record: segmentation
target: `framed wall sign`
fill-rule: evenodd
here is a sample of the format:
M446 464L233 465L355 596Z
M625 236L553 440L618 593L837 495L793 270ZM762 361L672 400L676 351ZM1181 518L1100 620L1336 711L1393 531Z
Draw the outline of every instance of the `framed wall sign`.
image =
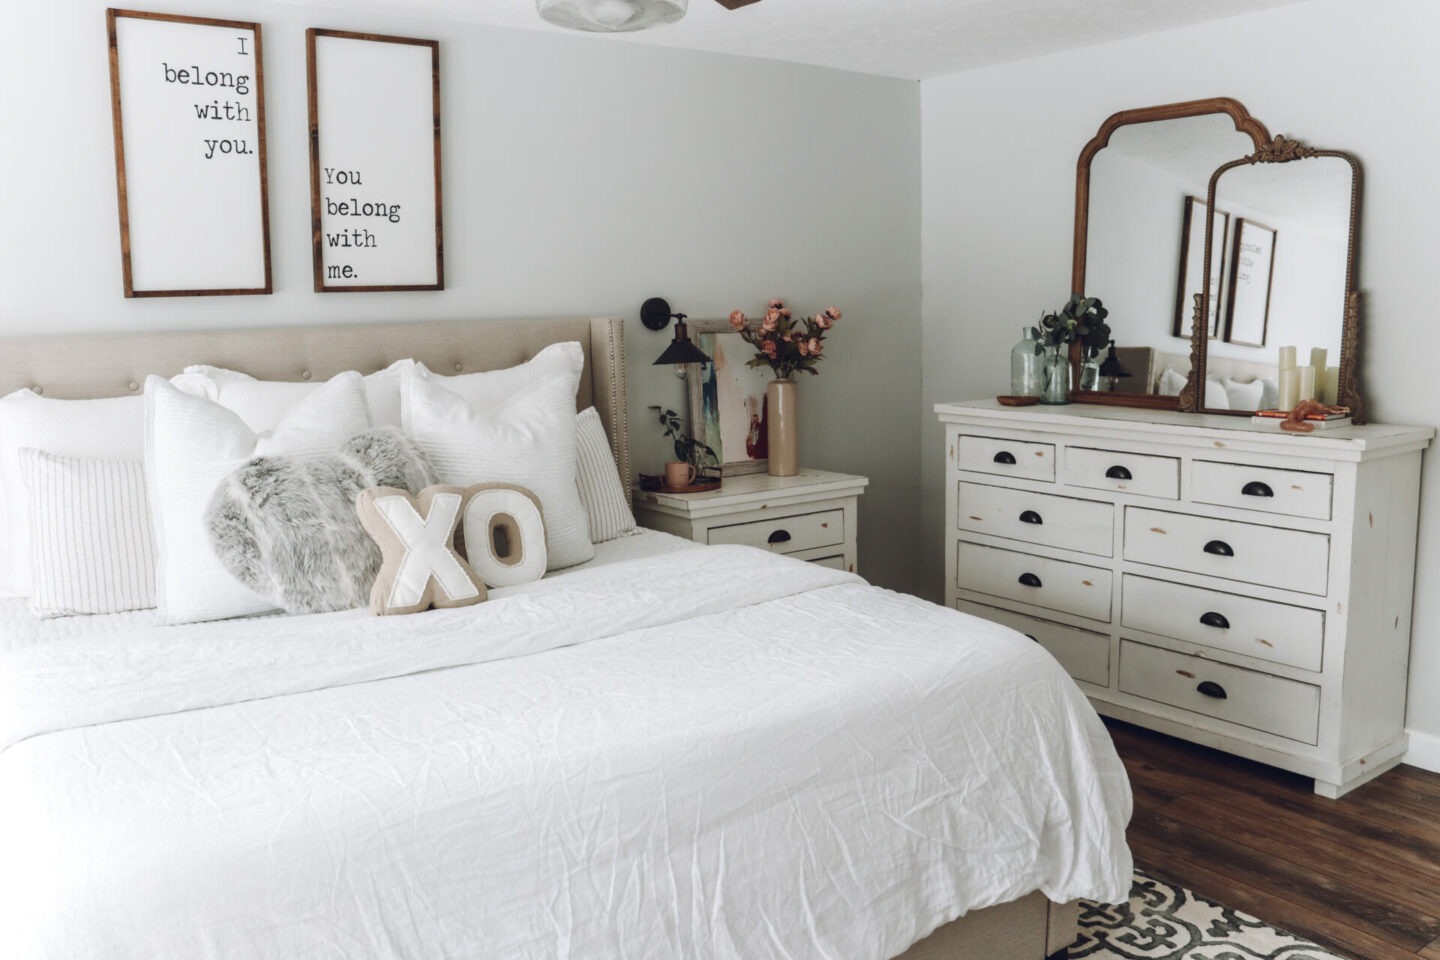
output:
M1262 347L1266 344L1268 325L1268 311L1272 282L1277 231L1250 220L1237 217L1230 272L1230 285L1225 340L1237 344Z
M712 358L712 363L687 365L690 428L694 437L712 447L720 460L723 476L762 472L768 467L768 446L765 401L767 384L773 377L769 367L750 367L746 365L756 352L725 320L691 320L687 325L700 350Z
M255 23L110 9L106 12L124 289L125 297L254 294L271 293L261 26Z
M1200 292L1204 281L1204 253L1207 211L1207 202L1197 197L1185 196L1180 243L1180 252L1175 313L1171 335L1190 339L1194 310L1194 295ZM1211 259L1214 269L1210 284L1208 307L1209 332L1211 336L1218 336L1220 309L1220 298L1230 215L1217 209Z
M435 41L314 29L307 30L314 288L317 292L353 292L443 289L439 43Z

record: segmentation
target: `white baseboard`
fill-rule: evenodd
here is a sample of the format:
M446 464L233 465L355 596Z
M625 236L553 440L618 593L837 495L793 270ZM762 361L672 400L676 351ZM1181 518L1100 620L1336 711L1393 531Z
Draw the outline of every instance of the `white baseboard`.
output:
M1440 772L1440 736L1408 729L1409 747L1401 762L1434 772Z

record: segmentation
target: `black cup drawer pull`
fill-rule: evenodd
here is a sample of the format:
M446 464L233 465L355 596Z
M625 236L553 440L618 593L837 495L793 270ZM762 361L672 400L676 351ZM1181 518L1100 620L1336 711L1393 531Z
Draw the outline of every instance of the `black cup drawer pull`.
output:
M1231 546L1226 542L1219 540L1211 540L1204 545L1203 550L1208 554L1226 557L1234 557L1234 552Z
M995 454L993 458L994 463L1008 465L1015 465L1016 461L1015 456L1011 453L1007 451L1000 451Z
M1043 585L1039 577L1032 573L1027 572L1020 575L1017 582L1028 587L1038 588Z
M1036 512L1032 510L1025 510L1020 514L1019 519L1022 523L1037 525L1043 525L1043 518Z
M1241 493L1246 496L1266 498L1272 498L1274 495L1272 488L1267 484L1261 481L1252 481L1245 484L1242 489Z
M771 533L766 541L771 544L776 544L788 542L792 539L791 534L782 528Z
M1199 617L1199 622L1203 625L1220 629L1230 629L1230 624L1227 618L1222 614L1215 612L1206 612Z
M1025 634L1025 636L1033 641L1039 643L1038 639L1035 635L1029 634Z
M1129 480L1133 479L1131 472L1124 466L1116 465L1106 469L1105 476L1108 478L1118 480Z
M1212 681L1203 681L1197 685L1196 690L1203 695L1211 698L1223 700L1229 697L1222 685Z

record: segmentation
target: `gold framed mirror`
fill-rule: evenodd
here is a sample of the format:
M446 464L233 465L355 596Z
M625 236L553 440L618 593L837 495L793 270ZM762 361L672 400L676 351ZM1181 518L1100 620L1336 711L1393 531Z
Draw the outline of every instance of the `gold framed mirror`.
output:
M1216 324L1197 324L1192 335L1191 376L1181 395L1181 410L1249 416L1259 409L1290 409L1301 399L1348 407L1353 423L1364 423L1365 411L1356 376L1361 316L1357 277L1359 208L1363 176L1357 159L1343 151L1312 148L1279 136L1250 154L1216 168L1208 185L1204 287L1195 297L1192 317L1213 316Z
M1202 247L1210 218L1200 215L1212 173L1227 161L1253 154L1270 142L1269 130L1238 101L1228 98L1212 98L1120 111L1107 118L1081 152L1077 164L1075 220L1071 291L1103 300L1114 339L1116 358L1127 375L1091 384L1101 371L1099 357L1084 358L1078 345L1071 349L1073 401L1178 410L1180 391L1192 365L1191 288L1206 280Z

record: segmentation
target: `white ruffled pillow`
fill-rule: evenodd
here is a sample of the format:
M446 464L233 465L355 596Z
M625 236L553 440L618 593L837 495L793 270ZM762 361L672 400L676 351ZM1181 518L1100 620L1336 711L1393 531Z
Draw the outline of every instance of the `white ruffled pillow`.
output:
M531 360L516 367L453 378L426 377L407 370L402 391L404 427L433 466L442 483L464 486L488 482L514 483L533 491L542 503L550 570L585 562L594 556L588 517L577 487L576 396L585 358L579 342L570 342L547 346Z
M257 435L238 414L206 398L189 395L157 375L147 378L145 394L145 455L150 501L156 536L156 600L162 622L181 623L222 619L271 611L275 605L245 586L226 569L215 553L205 519L206 510L222 480L253 457L268 455L305 455L329 452L370 426L362 376L348 371L316 387L281 416L272 431Z

